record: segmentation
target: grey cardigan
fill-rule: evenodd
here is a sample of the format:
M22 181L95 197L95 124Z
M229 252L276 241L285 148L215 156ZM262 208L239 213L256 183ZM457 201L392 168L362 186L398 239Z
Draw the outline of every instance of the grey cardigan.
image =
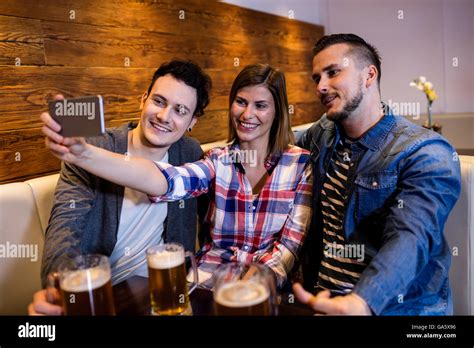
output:
M45 241L41 271L42 283L45 287L47 274L52 271L56 270L62 258L80 254L96 253L110 256L116 243L124 192L124 187L115 184L91 174L76 166L63 162L58 183L55 192L55 198L48 225L45 235ZM186 250L195 251L196 240L197 210L197 202L195 198L188 200L168 203L168 213L164 228L164 242L176 242L184 245ZM87 139L87 143L118 153L123 154L127 151L128 131L137 125L130 123L118 128L108 129L105 135ZM169 148L169 164L178 165L199 160L202 155L202 150L197 141L188 137L183 137ZM207 210L208 201L206 196L200 196L199 208L202 217Z

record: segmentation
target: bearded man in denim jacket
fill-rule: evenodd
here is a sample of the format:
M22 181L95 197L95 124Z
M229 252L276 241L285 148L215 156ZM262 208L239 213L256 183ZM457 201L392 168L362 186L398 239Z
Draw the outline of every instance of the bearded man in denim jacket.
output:
M433 131L422 128L382 107L380 92L380 58L375 48L356 35L350 34L336 34L323 37L313 48L313 78L318 96L327 110L326 114L301 137L298 145L311 151L314 177L314 213L310 235L303 258L304 285L307 291L298 283L293 286L297 298L312 307L316 312L326 314L427 315L452 315L452 300L448 278L450 263L450 249L443 234L445 222L460 193L460 169L457 154L447 140Z

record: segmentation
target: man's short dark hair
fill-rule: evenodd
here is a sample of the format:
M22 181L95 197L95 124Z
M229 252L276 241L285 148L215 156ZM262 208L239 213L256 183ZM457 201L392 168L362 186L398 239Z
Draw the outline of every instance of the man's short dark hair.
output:
M342 43L351 46L350 53L355 55L360 62L367 63L376 67L378 71L378 75L377 79L379 87L380 86L381 72L381 58L376 48L357 35L353 34L335 34L331 35L327 35L318 40L312 50L313 57L326 48L333 45Z
M209 103L209 96L212 85L212 81L209 75L207 75L194 61L175 59L161 64L154 74L148 89L147 93L149 96L156 80L160 77L170 74L177 80L184 82L186 85L196 89L197 99L197 104L193 115L198 117L204 114L204 110Z

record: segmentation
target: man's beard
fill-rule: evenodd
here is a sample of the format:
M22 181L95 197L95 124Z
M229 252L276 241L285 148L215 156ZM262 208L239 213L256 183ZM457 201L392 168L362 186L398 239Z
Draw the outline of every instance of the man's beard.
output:
M361 84L355 96L352 98L346 103L341 111L332 113L327 113L328 120L329 119L333 121L338 121L340 122L346 120L354 110L356 110L360 104L363 98L362 84Z

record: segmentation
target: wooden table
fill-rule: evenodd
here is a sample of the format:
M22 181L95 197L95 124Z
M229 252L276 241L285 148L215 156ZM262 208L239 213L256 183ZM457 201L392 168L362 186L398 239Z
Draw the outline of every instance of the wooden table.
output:
M113 291L117 315L122 316L130 316L151 315L151 310L148 283L148 278L138 276L134 276L114 286ZM213 304L213 300L212 291L205 289L197 288L191 293L190 298L194 316L207 315L214 315ZM305 306L299 303L289 303L292 298L289 294L284 294L280 297L283 299L281 304L278 305L278 315L288 316L297 315L302 315L304 316L313 315L313 312Z

